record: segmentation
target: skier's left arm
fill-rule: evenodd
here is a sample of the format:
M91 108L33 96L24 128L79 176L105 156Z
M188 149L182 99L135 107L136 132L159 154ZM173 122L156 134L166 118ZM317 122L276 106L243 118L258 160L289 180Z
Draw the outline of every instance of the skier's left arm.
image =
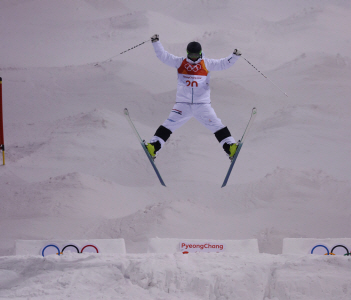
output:
M209 59L205 58L205 60L206 66L209 71L218 71L227 69L233 65L239 58L241 56L241 52L239 50L235 49L233 53L229 56L225 58L219 59Z

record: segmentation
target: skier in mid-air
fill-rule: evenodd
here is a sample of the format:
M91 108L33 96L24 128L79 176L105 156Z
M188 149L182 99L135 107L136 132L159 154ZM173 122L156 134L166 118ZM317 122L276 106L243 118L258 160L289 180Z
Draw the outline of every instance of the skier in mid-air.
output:
M237 145L228 128L222 124L211 105L210 92L210 71L217 71L224 70L232 66L238 59L241 54L239 50L235 49L232 55L225 58L219 59L210 59L203 57L201 45L197 42L190 42L187 47L187 57L180 57L172 55L165 50L159 40L159 35L155 34L151 38L152 43L157 57L164 63L172 67L177 68L178 76L178 81L176 97L176 102L168 118L156 131L155 135L151 138L150 143L146 145L147 149L152 157L155 158L157 153L164 145L172 133L183 125L190 119L194 117L207 128L212 131L228 156L232 159L237 149Z

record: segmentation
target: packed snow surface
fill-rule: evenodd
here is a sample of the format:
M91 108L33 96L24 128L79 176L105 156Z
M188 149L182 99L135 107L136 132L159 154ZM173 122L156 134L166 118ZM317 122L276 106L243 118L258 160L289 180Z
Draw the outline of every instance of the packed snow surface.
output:
M162 0L64 0L56 1L34 0L2 0L0 6L0 76L2 80L6 164L0 168L0 299L261 299L265 300L306 299L351 299L350 258L341 256L299 255L282 255L282 238L350 238L351 156L350 80L351 76L351 2L342 0L268 1ZM177 56L186 56L186 44L194 40L201 42L206 58L225 58L237 47L244 55L231 69L211 74L212 106L236 139L241 137L254 106L258 113L226 187L220 188L230 163L213 134L194 119L173 134L155 161L167 186L161 186L123 114L126 106L142 137L148 140L168 116L175 100L176 70L164 65L156 57L149 38L157 32L165 49ZM15 256L15 240L111 239L124 238L127 254L90 254L55 256ZM258 239L260 254L202 253L184 255L180 253L156 254L147 252L148 238L169 238L225 240Z

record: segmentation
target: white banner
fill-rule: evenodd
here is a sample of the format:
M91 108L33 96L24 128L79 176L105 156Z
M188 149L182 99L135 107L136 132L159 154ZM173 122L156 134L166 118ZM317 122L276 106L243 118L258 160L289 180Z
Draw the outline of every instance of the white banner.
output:
M212 243L208 242L202 243L196 242L192 242L186 241L188 242L180 242L180 251L184 253L184 254L189 253L194 253L198 252L209 253L211 252L220 253L224 252L225 246L223 243Z

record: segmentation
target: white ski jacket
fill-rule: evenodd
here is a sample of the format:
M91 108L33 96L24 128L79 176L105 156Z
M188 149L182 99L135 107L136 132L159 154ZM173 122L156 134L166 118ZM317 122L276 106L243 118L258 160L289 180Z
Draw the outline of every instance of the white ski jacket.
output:
M240 57L233 54L225 58L219 59L213 59L201 58L194 62L188 59L189 58L175 56L166 51L163 47L160 41L152 43L157 57L164 63L172 67L177 68L178 76L178 81L176 97L176 103L189 103L194 104L207 103L211 103L210 96L210 71L218 71L227 69L233 65L238 59Z

